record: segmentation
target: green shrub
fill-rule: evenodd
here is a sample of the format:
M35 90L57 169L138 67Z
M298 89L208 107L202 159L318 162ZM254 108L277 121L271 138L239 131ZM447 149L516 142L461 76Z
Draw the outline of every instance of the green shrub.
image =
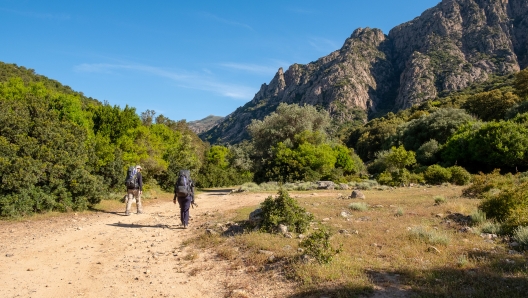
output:
M481 233L498 234L502 234L502 229L501 224L493 221L486 221L482 223L479 228Z
M454 166L447 168L450 172L451 176L450 182L453 184L460 185L466 185L470 183L471 179L471 174L466 170L462 167L458 166Z
M368 209L368 205L366 203L362 202L353 202L355 203L351 203L349 206L350 209L358 211L367 211Z
M448 244L450 240L448 236L444 234L439 234L438 232L434 231L429 231L424 228L420 226L418 227L412 228L410 231L410 239L422 241L428 244L434 245L437 244L446 245Z
M311 234L300 242L299 246L305 250L304 253L314 258L321 264L325 264L330 263L333 257L341 251L341 247L335 250L331 245L329 240L330 240L331 235L325 227L321 227L320 229L316 230Z
M528 249L528 226L518 226L514 231L513 235L513 239L518 242L522 250L523 249Z
M275 199L271 196L267 197L261 204L262 213L263 219L261 229L268 232L274 232L279 224L284 224L292 228L298 233L304 233L313 219L313 215L306 212L305 209L299 206L297 201L289 196L288 192L281 188L278 193L278 195Z
M402 208L398 208L395 214L395 216L399 217L402 216L403 216L404 212Z
M438 142L433 139L429 141L420 146L416 153L416 161L422 165L430 165L435 164L438 160L438 153L440 150L440 146Z
M435 185L439 185L446 182L449 182L451 178L451 172L447 169L435 164L428 167L424 173L424 179L426 183Z
M479 209L486 213L488 217L502 223L502 228L505 233L510 234L519 226L528 226L528 182L519 185L515 185L503 190L499 193L495 195L488 192L479 206Z
M442 196L436 196L434 197L435 205L438 205L446 203L446 198Z
M472 225L478 225L484 223L486 220L486 213L480 210L477 210L470 215Z
M468 197L472 197L483 198L489 190L496 189L500 190L502 189L509 188L518 183L520 176L516 176L511 174L501 175L499 169L495 169L494 171L488 174L480 173L472 177L473 183L468 187L463 190L463 195Z

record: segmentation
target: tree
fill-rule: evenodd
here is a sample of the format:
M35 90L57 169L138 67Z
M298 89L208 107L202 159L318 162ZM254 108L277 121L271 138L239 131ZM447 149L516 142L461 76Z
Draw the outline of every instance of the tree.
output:
M508 110L516 105L520 101L519 97L511 92L503 92L497 89L489 92L482 92L469 97L462 107L466 109L470 113L476 115L484 121L499 120L504 118Z
M522 98L526 100L528 96L528 68L525 68L525 69L516 74L514 86L517 90L517 94Z

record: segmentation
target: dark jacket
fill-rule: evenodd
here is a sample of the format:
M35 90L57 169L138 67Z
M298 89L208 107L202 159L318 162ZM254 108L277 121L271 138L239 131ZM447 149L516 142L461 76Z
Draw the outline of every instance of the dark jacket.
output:
M142 179L142 175L141 172L138 171L137 176L139 188L140 191L142 191L143 183Z

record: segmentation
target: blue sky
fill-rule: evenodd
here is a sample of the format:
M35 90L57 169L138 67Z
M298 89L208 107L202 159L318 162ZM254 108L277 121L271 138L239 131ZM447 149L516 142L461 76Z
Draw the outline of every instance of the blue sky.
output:
M112 105L135 107L139 113L148 109L174 120L198 120L210 115L225 116L252 99L263 83L269 83L280 66L286 70L293 63L306 64L339 49L356 28L363 27L380 28L386 34L395 26L419 16L423 11L438 4L441 0L341 0L315 1L309 0L227 1L168 1L56 0L52 1L30 0L0 0L0 24L1 32L0 61L34 69L37 73L56 80L100 101L107 101Z

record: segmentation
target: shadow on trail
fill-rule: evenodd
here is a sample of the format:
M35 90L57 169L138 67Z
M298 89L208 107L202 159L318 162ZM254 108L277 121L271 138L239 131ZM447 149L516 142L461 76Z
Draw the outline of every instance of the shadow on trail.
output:
M200 192L205 193L211 195L225 195L231 193L232 190L234 190L234 188L228 188L224 189L200 189Z
M100 209L94 208L92 208L88 209L94 212L99 212L103 213L112 214L120 216L127 216L124 211L108 211Z
M132 224L122 223L114 223L112 224L108 224L106 225L115 227L132 228L167 228L172 229L174 228L166 224L145 225L130 223Z

